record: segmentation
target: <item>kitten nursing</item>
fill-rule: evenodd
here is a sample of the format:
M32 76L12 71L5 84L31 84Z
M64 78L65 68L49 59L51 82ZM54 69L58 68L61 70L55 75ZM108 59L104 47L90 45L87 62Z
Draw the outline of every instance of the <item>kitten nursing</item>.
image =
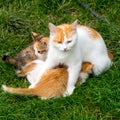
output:
M8 55L4 55L3 57L3 61L5 61L7 63L13 64L16 68L17 69L16 72L17 74L17 70L21 70L22 68L23 67L27 64L33 61L34 60L38 59L43 60L45 60L47 55L48 45L47 47L49 38L48 37L44 37L41 35L36 34L38 33L32 32L32 36L34 41L33 40L33 44L24 49L14 57L13 58Z
M48 98L61 96L65 95L71 95L75 87L76 83L79 77L81 79L81 83L85 82L89 74L92 71L94 75L98 75L109 68L111 64L112 57L113 57L111 53L107 51L106 45L105 44L101 36L98 32L91 28L85 26L81 26L77 25L77 21L73 22L75 23L69 24L61 24L63 25L56 26L51 23L49 24L50 34L49 44L49 48L46 61L45 62L38 60L33 61L26 65L20 73L19 71L19 76L23 76L27 75L28 80L31 84L30 88L10 88L4 85L3 86L3 90L12 93L30 95L35 95L44 98ZM60 65L58 64L62 64L67 66L67 68L59 68L53 69L54 67Z
M66 95L70 95L73 93L77 79L78 79L80 70L81 70L81 66L82 62L88 61L89 62L93 64L94 64L93 69L93 71L94 75L98 75L105 71L110 67L111 63L111 61L107 53L107 49L103 39L99 33L93 29L85 26L80 26L76 23L78 22L76 21L71 24L64 24L57 26L56 26L51 23L49 23L50 34L49 43L49 49L48 53L47 58L44 65L37 78L39 78L35 83L31 85L31 89L32 88L38 83L40 78L45 71L54 67L60 64L63 64L67 66L68 76L68 81L66 90L64 94L66 97Z
M3 90L10 93L15 94L27 95L32 96L37 96L41 98L46 99L50 98L63 96L64 93L66 89L68 78L68 73L66 68L64 66L63 68L59 68L53 69L46 71L42 77L37 84L36 84L34 88L14 88L8 87L5 85L2 86ZM29 64L23 68L23 70L21 74L22 76L26 76L27 74L27 78L30 74L30 78L28 78L29 81L32 85L35 81L35 79L33 79L34 76L35 75L34 70L36 70L35 72L39 71L38 70L37 67L43 67L44 62L39 60L40 61L34 60L36 61L31 62L31 64ZM92 70L94 65L88 62L84 62L82 65L82 67L78 81L77 80L77 84L81 84L86 81L80 78L81 75L88 77L91 72L92 74ZM109 51L108 54L111 60L113 59L113 56ZM31 77L32 79L30 79ZM86 77L85 79L87 79Z

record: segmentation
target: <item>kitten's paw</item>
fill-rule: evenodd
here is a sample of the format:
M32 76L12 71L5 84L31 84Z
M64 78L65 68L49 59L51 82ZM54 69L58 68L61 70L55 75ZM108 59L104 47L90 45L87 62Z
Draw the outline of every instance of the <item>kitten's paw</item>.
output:
M6 85L2 85L2 90L5 91L7 90L7 86Z
M67 88L64 94L63 95L64 97L69 96L72 94L75 88L74 86Z
M17 74L20 74L21 72L21 70L15 70L16 75Z
M22 77L26 76L25 73L24 73L20 70L15 70L15 72L18 77Z
M35 86L36 85L32 84L28 87L30 88L34 88Z
M41 100L47 100L49 98L45 97L41 97Z

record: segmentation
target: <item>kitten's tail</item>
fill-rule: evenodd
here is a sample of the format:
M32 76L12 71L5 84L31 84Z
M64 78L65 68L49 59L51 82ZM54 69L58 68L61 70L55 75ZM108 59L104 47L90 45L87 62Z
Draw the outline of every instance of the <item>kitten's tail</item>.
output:
M35 89L33 88L17 88L7 87L6 85L2 85L2 87L3 91L13 94L27 95L30 96L36 96L38 94L35 93Z
M10 53L7 53L3 55L2 60L7 63L14 64L16 63L15 59L11 58L9 54Z

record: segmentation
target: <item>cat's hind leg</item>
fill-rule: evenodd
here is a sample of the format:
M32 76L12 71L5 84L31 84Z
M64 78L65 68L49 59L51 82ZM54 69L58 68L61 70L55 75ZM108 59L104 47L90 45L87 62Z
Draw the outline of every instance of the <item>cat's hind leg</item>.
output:
M92 62L94 64L93 71L94 75L98 76L99 75L103 72L109 69L112 63L109 57L107 56L101 56L98 58L94 60L96 61Z

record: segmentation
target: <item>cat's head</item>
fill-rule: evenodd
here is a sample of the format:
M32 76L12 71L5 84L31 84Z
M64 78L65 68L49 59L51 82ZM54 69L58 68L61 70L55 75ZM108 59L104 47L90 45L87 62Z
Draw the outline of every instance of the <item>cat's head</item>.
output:
M53 44L51 45L60 51L65 52L66 52L70 50L75 46L77 38L77 19L76 21L70 24L64 24L57 26L53 25L55 24L49 23L50 37L50 44Z
M34 32L32 32L32 37L34 41L33 46L34 46L35 54L39 57L41 58L42 57L46 55L48 50L48 48L49 38L47 37L43 37L43 36L38 34Z

